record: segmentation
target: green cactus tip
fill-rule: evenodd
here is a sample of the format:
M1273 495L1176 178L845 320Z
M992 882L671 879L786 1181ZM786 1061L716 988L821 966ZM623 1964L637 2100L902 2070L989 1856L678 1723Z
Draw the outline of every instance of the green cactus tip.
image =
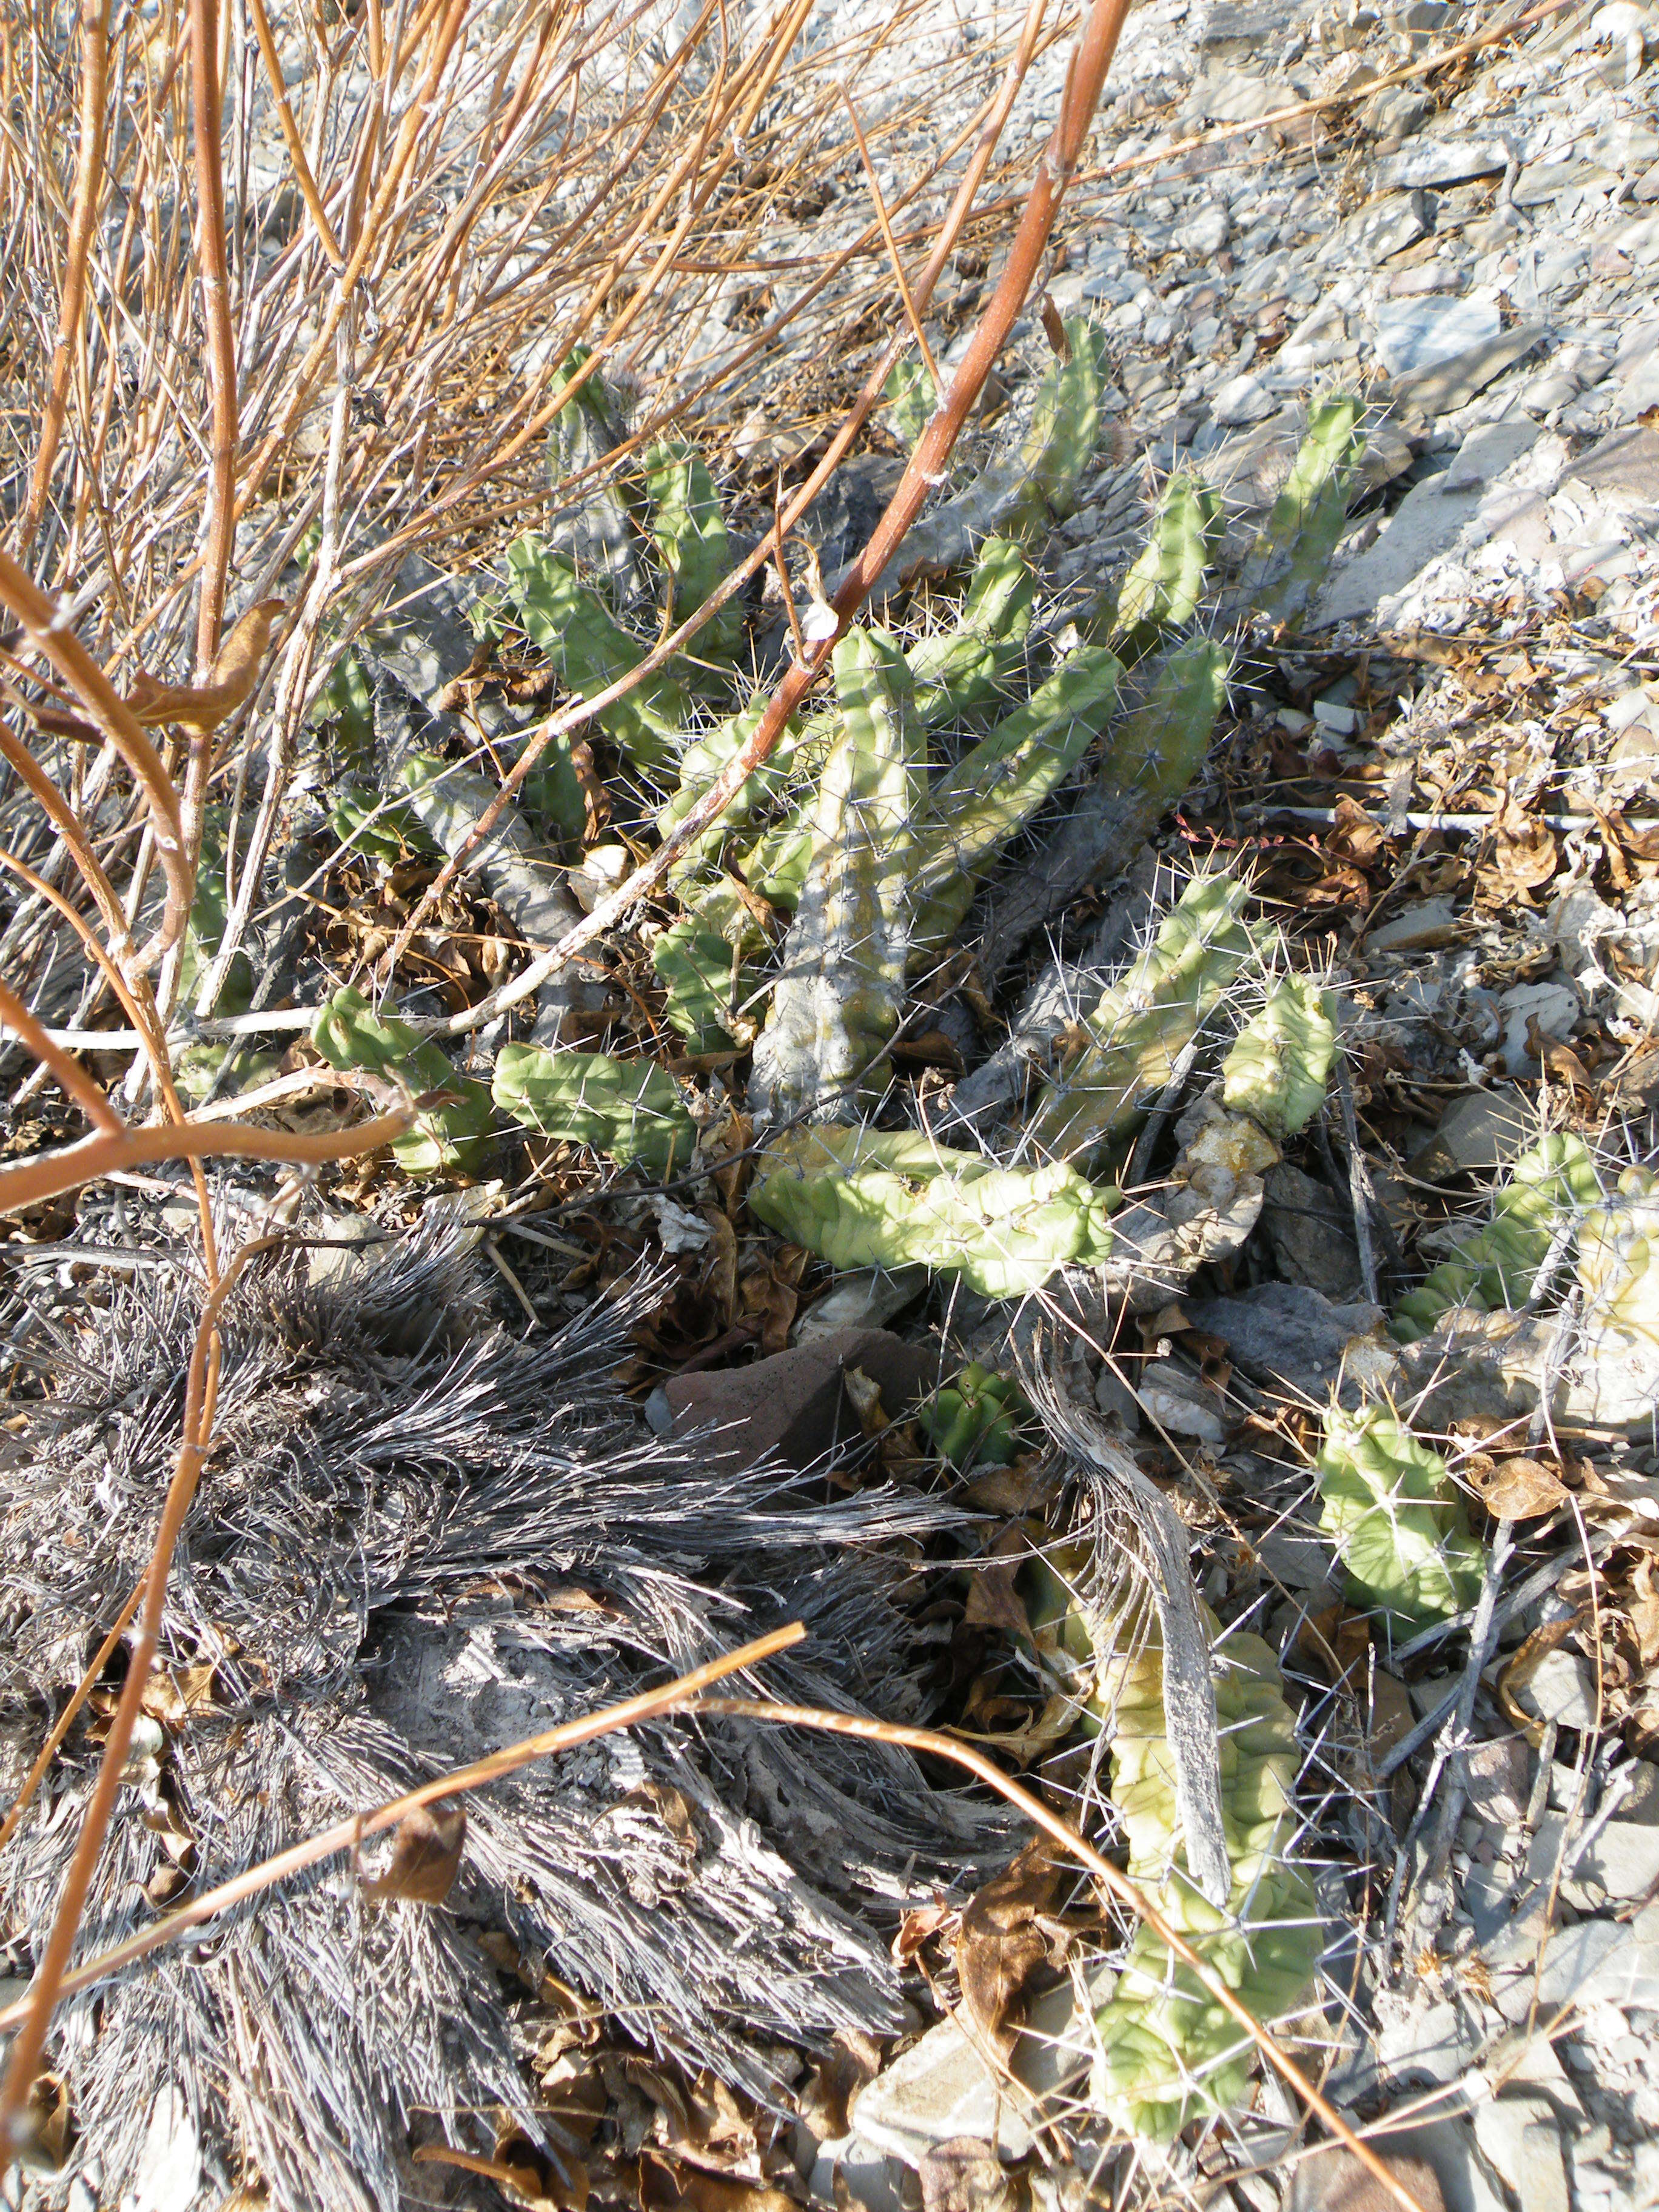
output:
M1334 1408L1327 1417L1325 1439L1315 1463L1323 1506L1321 1525L1337 1544L1354 1601L1387 1615L1407 1633L1461 1613L1475 1601L1483 1582L1485 1552L1469 1529L1466 1505L1439 1455L1420 1443L1393 1413L1372 1406L1352 1414Z
M1301 1133L1322 1105L1337 1044L1336 1007L1334 996L1307 978L1281 980L1270 989L1264 1006L1243 1028L1224 1064L1224 1102L1230 1110L1248 1114L1276 1139Z

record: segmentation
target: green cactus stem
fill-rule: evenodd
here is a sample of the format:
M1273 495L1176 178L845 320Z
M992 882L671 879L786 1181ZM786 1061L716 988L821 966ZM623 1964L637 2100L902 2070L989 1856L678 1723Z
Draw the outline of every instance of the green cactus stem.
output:
M1460 1305L1490 1312L1524 1304L1559 1228L1601 1201L1594 1163L1580 1138L1553 1133L1515 1161L1509 1182L1494 1195L1492 1220L1465 1242L1455 1256L1437 1266L1420 1286L1397 1304L1389 1328L1396 1341L1410 1345L1429 1334L1445 1313Z
M1155 938L1121 978L1107 989L1087 1024L1091 1039L1068 1069L1045 1087L1029 1124L1030 1136L1043 1158L1085 1160L1109 1139L1135 1127L1146 1103L1167 1082L1180 1054L1255 948L1250 933L1239 917L1249 893L1246 884L1218 874L1194 879L1159 928Z
M1184 629L1195 617L1207 567L1218 547L1224 529L1219 495L1194 475L1184 473L1170 477L1156 509L1147 543L1131 567L1118 591L1114 635L1129 641L1137 658L1165 630Z
M1103 399L1109 386L1107 333L1085 315L1066 318L1063 326L1070 356L1050 362L1039 386L1030 427L1018 454L1024 475L1052 516L1062 519L1073 512L1078 483L1098 443Z
M665 992L666 1019L696 1054L716 1054L751 1040L754 1023L732 1009L734 983L747 972L735 966L732 944L695 915L665 929L652 945L653 966Z
M1297 1826L1292 1792L1299 1762L1295 1729L1275 1656L1261 1638L1235 1631L1216 1646L1214 1683L1220 1739L1223 1820L1234 1884L1224 1911L1210 1904L1187 1875L1176 1826L1174 1763L1164 1725L1161 1654L1155 1634L1133 1657L1106 1662L1112 1718L1112 1792L1128 1837L1130 1876L1150 1893L1163 1915L1258 2019L1269 2022L1295 2013L1310 1998L1323 1941L1312 1882L1290 1856ZM1193 2118L1226 2112L1243 2100L1255 2057L1255 2045L1163 1939L1144 1924L1138 1929L1109 1999L1096 2015L1099 2041L1091 2080L1092 2100L1109 2119L1132 2136L1166 2143Z
M1291 472L1245 564L1240 587L1261 616L1273 623L1295 623L1323 579L1346 520L1347 505L1365 441L1358 425L1364 407L1355 396L1340 396L1315 405Z
M970 905L979 882L1004 846L1060 786L1106 726L1115 702L1121 665L1103 647L1082 647L933 787L918 833L920 860L910 890L915 952L938 952L949 944Z
M1315 1463L1322 1505L1321 1527L1333 1538L1343 1562L1352 1601L1385 1614L1407 1634L1462 1611L1476 1601L1483 1579L1485 1552L1469 1531L1466 1506L1440 1455L1419 1442L1392 1413L1373 1406L1351 1414L1334 1408L1327 1415L1325 1439Z
M883 387L887 417L894 433L908 448L915 446L938 406L939 394L927 366L915 355L905 355L894 365Z
M1015 1380L975 1363L968 1363L950 1384L943 1387L919 1411L917 1419L941 1459L960 1472L975 1467L1007 1466L1018 1455L1021 1420L1030 1413L1029 1405Z
M1630 1167L1619 1175L1616 1197L1590 1209L1578 1229L1577 1278L1583 1294L1583 1315L1587 1328L1612 1329L1659 1343L1659 1177L1650 1167Z
M765 1028L757 1045L750 1097L757 1112L775 1121L807 1112L834 1119L854 1111L860 1085L876 1069L902 1014L908 942L907 892L913 854L912 823L922 777L909 718L910 679L902 653L885 634L853 629L838 642L832 659L843 735L825 763L811 819L812 844Z
M946 1150L918 1132L889 1132L820 1126L787 1132L769 1147L749 1204L762 1221L842 1269L919 1265L957 1276L988 1297L1016 1297L1038 1288L1062 1265L1097 1265L1111 1250L1110 1212L1120 1200L1116 1190L1093 1185L1060 1164L1033 1170L1006 1170L977 1155Z
M716 490L705 460L694 446L680 441L661 441L648 448L644 457L651 530L670 581L670 618L676 625L691 613L724 579L732 565L729 537ZM691 650L693 670L707 660L732 663L743 643L742 605L734 599L702 628ZM730 667L713 672L722 686L731 683Z
M915 690L915 712L925 726L956 718L1000 696L1020 662L1024 643L1030 629L1036 593L1036 575L1030 562L1015 541L994 535L982 544L957 621L949 629L918 641L906 653Z
M696 1145L696 1129L672 1078L652 1060L621 1060L610 1055L510 1043L498 1055L491 1091L496 1107L522 1126L551 1139L590 1146L625 1166L636 1165L660 1181L687 1164Z
M1246 1024L1223 1065L1223 1098L1229 1110L1249 1115L1276 1140L1301 1133L1322 1106L1337 1045L1336 1006L1333 995L1306 978L1293 978L1273 984L1261 1011Z
M404 1171L415 1176L449 1172L473 1175L481 1171L493 1141L495 1120L489 1091L477 1080L459 1076L441 1048L394 1013L376 1015L360 992L349 985L336 992L318 1013L311 1040L330 1066L342 1072L360 1069L402 1084L422 1105L413 1129L392 1143L392 1155Z
M532 533L510 546L507 557L508 593L527 635L547 653L566 687L583 697L590 697L624 676L644 658L645 647L618 623L597 593L579 581L574 562ZM598 715L599 725L637 769L666 784L677 781L689 706L684 684L671 668L650 675Z

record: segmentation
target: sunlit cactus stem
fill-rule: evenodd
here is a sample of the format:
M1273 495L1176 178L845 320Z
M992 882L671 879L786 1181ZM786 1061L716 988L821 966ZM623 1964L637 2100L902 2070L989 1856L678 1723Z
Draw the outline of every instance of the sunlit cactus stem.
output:
M508 1043L497 1057L492 1090L495 1107L523 1127L547 1137L592 1146L623 1165L637 1165L660 1180L687 1165L696 1145L696 1129L672 1079L652 1060L622 1060L605 1054Z

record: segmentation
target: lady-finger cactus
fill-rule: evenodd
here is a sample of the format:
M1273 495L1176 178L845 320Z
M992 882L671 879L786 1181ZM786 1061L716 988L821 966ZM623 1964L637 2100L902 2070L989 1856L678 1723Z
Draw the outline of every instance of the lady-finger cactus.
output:
M495 1121L489 1091L477 1079L459 1076L440 1046L395 1014L376 1015L359 990L349 986L337 991L319 1012L311 1040L330 1066L343 1073L357 1068L402 1084L421 1104L414 1127L392 1145L394 1159L410 1175L428 1175L447 1170L474 1175L481 1170L493 1141Z
M909 647L906 656L915 687L915 710L924 726L956 717L1000 696L1017 665L1030 628L1036 592L1036 575L1030 562L1015 541L993 535L981 546L959 616L952 627L921 639Z
M1030 1410L1015 1380L975 1363L968 1363L950 1384L943 1387L920 1410L916 1418L940 1458L959 1471L974 1467L1007 1466L1017 1455L1021 1420Z
M1181 1053L1255 948L1251 934L1240 917L1249 888L1238 880L1218 874L1194 879L1159 928L1155 938L1122 977L1107 989L1088 1021L1089 1041L1068 1068L1044 1089L1029 1125L1029 1133L1042 1156L1061 1159L1086 1158L1108 1139L1133 1127L1145 1105L1167 1081Z
M650 447L644 457L651 531L671 583L670 617L676 624L692 612L723 580L732 564L728 531L708 465L695 447L679 441L662 441ZM711 659L732 662L743 642L742 606L735 600L728 602L700 631L690 650L693 667ZM720 683L730 682L730 669L715 672Z
M1299 1762L1293 1717L1283 1695L1283 1677L1271 1649L1259 1637L1235 1631L1216 1647L1214 1683L1220 1741L1223 1820L1234 1883L1224 1909L1209 1904L1187 1875L1176 1826L1173 1763L1164 1723L1161 1651L1153 1635L1129 1661L1109 1663L1113 1678L1112 1790L1129 1842L1128 1871L1166 1920L1255 2017L1266 2023L1292 2014L1310 2001L1322 1948L1322 1931L1310 1877L1290 1856L1297 1824L1291 1793ZM1145 1923L1138 1929L1108 2002L1098 2011L1091 2099L1107 2118L1131 2135L1167 2142L1193 2118L1227 2111L1243 2097L1256 2054L1253 2040L1160 1936Z
M1110 1212L1119 1201L1115 1189L1096 1187L1061 1164L1032 1170L1006 1170L980 1156L939 1148L924 1133L816 1126L788 1131L769 1147L749 1204L760 1219L841 1269L916 1265L960 1276L972 1289L995 1298L1019 1297L1038 1288L1062 1265L1098 1265L1111 1251Z
M652 1060L621 1060L606 1054L546 1048L516 1043L503 1047L497 1059L491 1091L496 1107L520 1124L547 1137L593 1146L623 1165L638 1165L660 1180L689 1164L697 1132L672 1078Z
M507 590L526 633L547 653L566 687L586 698L623 677L645 657L645 647L618 623L596 592L578 580L574 564L533 533L517 541L507 553ZM599 725L637 769L667 783L676 779L690 708L684 687L671 666L646 678L597 715Z
M1246 562L1238 589L1256 613L1273 622L1294 623L1322 580L1345 523L1348 501L1365 441L1358 425L1363 409L1358 398L1345 395L1326 400L1311 410L1308 428L1288 477Z
M908 717L910 680L902 654L884 634L854 629L836 644L832 663L843 734L824 766L811 822L812 842L793 922L785 941L766 1026L757 1045L750 1095L756 1111L775 1121L808 1112L836 1119L852 1110L860 1085L884 1054L902 1015L908 945L908 888L914 849L911 825L921 789L920 747Z
M1553 1133L1515 1161L1509 1182L1495 1194L1492 1220L1465 1242L1455 1256L1437 1265L1420 1286L1396 1304L1389 1329L1397 1341L1408 1345L1428 1334L1449 1310L1465 1304L1486 1312L1525 1304L1557 1231L1601 1202L1601 1192L1593 1161L1580 1138L1569 1133Z
M1225 696L1227 656L1215 640L1195 636L1142 664L1136 682L1145 685L1145 696L1105 737L1097 783L1097 799L1109 811L1114 832L1102 860L1107 870L1126 864L1189 786L1203 764Z
M1036 395L1030 427L1019 449L1018 463L1030 487L1053 516L1062 518L1073 512L1079 480L1092 456L1099 438L1102 405L1108 386L1108 343L1105 331L1086 316L1065 318L1063 330L1069 353L1049 364Z
M909 890L915 951L933 953L946 946L971 903L979 879L1008 840L1055 791L1108 722L1116 699L1121 665L1108 650L1085 646L1078 650L933 787L918 832L919 861Z
M1157 507L1147 542L1119 586L1113 632L1143 650L1164 630L1183 629L1194 619L1207 566L1218 546L1224 531L1219 495L1194 475L1184 473L1170 477Z
M1350 1414L1334 1407L1327 1416L1325 1439L1315 1463L1322 1506L1321 1526L1336 1544L1353 1601L1386 1614L1407 1633L1462 1612L1477 1600L1484 1577L1484 1551L1469 1530L1466 1505L1441 1456L1418 1441L1392 1413L1373 1406Z
M1299 1133L1322 1106L1337 1042L1335 1002L1331 994L1306 978L1290 978L1273 984L1261 1009L1245 1025L1223 1064L1223 1099L1229 1110L1249 1115L1275 1139Z

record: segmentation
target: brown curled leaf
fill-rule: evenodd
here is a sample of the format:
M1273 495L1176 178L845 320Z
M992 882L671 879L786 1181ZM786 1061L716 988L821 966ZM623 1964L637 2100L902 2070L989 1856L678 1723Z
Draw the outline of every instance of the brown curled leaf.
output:
M381 1875L362 1883L364 1896L385 1901L398 1899L435 1905L445 1903L459 1869L465 1847L466 1820L465 1808L457 1801L441 1799L408 1813L397 1825L389 1863Z

